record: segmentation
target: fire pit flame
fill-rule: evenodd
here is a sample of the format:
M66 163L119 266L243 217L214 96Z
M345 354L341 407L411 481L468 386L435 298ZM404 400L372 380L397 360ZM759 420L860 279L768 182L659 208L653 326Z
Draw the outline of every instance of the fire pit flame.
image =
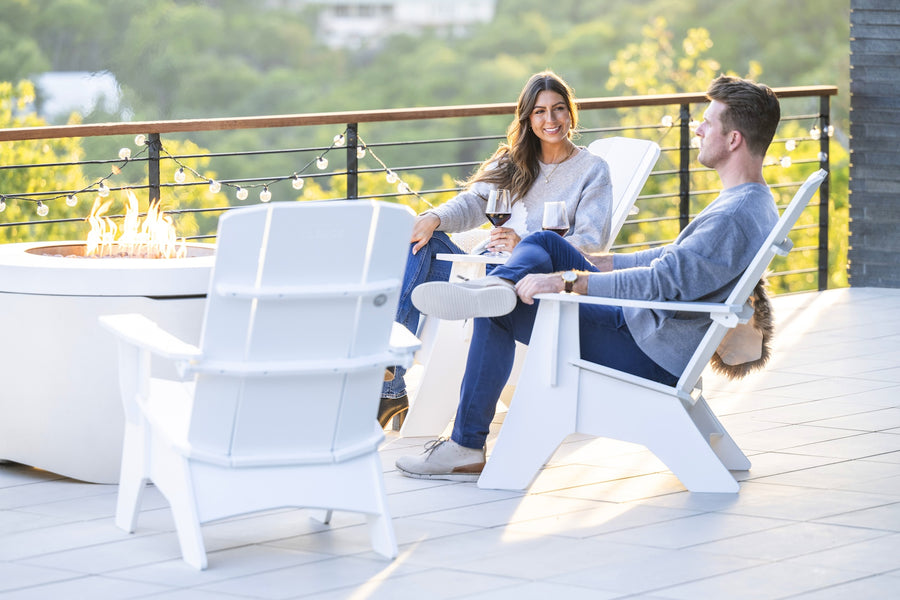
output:
M91 227L87 237L84 256L96 257L167 258L183 258L187 253L187 247L183 238L178 244L173 218L161 211L158 204L150 206L144 220L140 219L139 205L136 195L130 190L125 190L127 197L126 212L120 236L119 229L113 220L105 216L111 204L111 200L102 201L98 196L87 219Z

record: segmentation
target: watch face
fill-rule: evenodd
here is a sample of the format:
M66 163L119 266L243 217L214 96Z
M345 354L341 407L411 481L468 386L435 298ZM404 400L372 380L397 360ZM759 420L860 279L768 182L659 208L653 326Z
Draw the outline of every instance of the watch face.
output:
M573 283L577 278L577 274L573 271L567 271L562 274L562 278L565 282L569 283Z

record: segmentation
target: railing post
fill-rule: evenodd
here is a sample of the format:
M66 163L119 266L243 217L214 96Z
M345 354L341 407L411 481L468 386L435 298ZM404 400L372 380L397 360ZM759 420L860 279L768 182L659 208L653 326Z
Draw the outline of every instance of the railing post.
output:
M160 134L151 132L148 136L148 185L149 207L155 207L159 202L161 197L160 186L160 151L161 147Z
M349 123L347 126L347 133L345 137L346 143L347 185L347 199L358 199L358 158L357 154L358 136L358 123Z
M691 138L690 125L690 104L682 104L680 107L679 178L679 224L680 230L684 230L688 226L690 215L690 142Z
M818 286L819 292L828 289L829 237L829 175L821 183L818 191L819 195L819 238L818 261ZM819 156L820 168L824 169L830 173L829 165L830 161L830 137L829 133L830 123L830 98L824 95L820 97L820 116L819 120L820 134L820 152Z

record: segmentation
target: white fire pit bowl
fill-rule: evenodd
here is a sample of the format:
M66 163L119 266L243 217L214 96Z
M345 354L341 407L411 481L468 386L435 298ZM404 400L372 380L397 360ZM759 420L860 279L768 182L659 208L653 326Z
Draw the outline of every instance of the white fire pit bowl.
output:
M99 315L134 312L144 314L187 342L198 343L209 279L214 258L214 245L191 244L188 257L179 259L81 258L67 256L82 254L84 244L79 242L0 244L0 458L25 464L79 480L100 483L114 483L118 481L125 418L119 393L116 341L97 324ZM159 370L153 374L168 375L173 373Z

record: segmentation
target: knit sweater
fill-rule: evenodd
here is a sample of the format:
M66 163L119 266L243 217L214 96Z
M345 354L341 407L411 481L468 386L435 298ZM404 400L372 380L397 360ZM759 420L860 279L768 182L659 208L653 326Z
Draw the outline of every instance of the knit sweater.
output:
M540 164L541 173L523 198L514 199L512 218L505 226L515 229L520 238L542 229L543 204L550 201L562 201L566 203L570 229L564 238L584 252L600 251L608 247L611 224L612 202L612 191L608 164L601 158L582 147L567 160L557 165ZM448 232L458 232L475 228L487 222L485 215L486 201L490 190L497 186L481 182L476 183L445 203L426 212L436 214L441 220L438 230Z
M614 254L613 259L614 271L605 273L590 274L588 282L588 293L594 296L654 300L724 302L779 218L772 194L766 186L758 183L747 183L725 190L686 227L672 244L629 254ZM675 375L680 375L710 324L709 315L631 308L623 308L625 321L638 346L656 363Z

